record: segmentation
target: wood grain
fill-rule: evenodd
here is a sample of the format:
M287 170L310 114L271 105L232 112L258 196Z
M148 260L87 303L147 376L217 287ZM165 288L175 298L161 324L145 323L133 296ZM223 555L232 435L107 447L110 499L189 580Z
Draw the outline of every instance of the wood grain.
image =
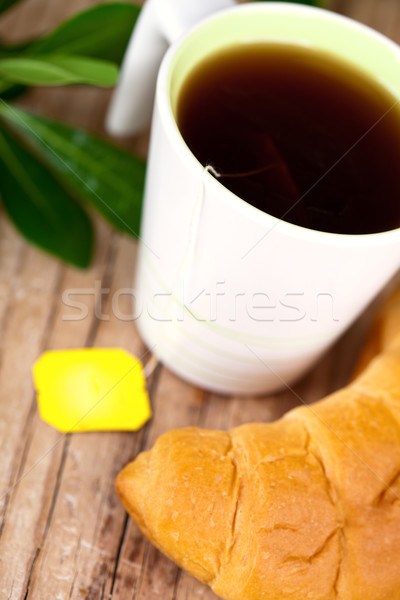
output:
M114 491L114 479L118 471L141 450L151 446L159 434L173 427L189 425L226 429L251 420L272 421L299 402L310 403L343 384L349 376L369 315L365 315L295 388L266 398L225 397L199 390L180 380L166 369L158 366L148 382L154 416L150 423L137 433L103 433L63 435L42 422L38 415L31 375L32 364L45 349L99 346L121 346L147 361L150 356L143 344L130 317L133 309L129 295L118 296L120 289L132 288L137 243L115 232L101 220L96 223L98 242L93 265L84 272L65 266L25 243L1 213L0 218L0 499L0 598L11 600L68 600L72 599L143 600L211 600L217 596L183 572L147 543L121 506ZM67 90L35 90L22 102L34 110L104 135L103 121L109 97L109 91L81 88ZM80 9L95 4L94 0L72 0L66 3L52 0L24 0L1 21L0 37L16 41L46 31ZM400 6L398 0L330 0L329 7L375 27L396 40L400 40ZM146 155L148 135L122 142L126 147ZM78 319L79 312L66 301L68 293L84 304L87 315Z

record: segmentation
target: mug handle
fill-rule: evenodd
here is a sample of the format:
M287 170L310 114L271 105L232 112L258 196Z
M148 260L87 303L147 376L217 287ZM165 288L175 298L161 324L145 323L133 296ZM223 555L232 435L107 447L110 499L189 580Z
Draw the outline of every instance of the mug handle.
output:
M158 70L163 57L169 45L181 36L187 30L209 14L236 4L235 0L147 0L141 10L130 39L121 68L120 78L113 95L106 119L106 128L110 134L118 136L137 134L146 128L150 123L152 114Z

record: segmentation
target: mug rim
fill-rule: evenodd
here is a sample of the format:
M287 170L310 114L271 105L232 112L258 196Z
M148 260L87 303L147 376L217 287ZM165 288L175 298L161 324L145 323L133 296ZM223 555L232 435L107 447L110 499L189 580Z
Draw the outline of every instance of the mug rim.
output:
M171 81L175 56L194 35L205 31L210 24L234 14L289 14L309 17L315 15L322 19L333 23L340 28L351 28L360 34L370 38L392 50L397 55L400 69L400 46L388 37L369 26L348 17L324 8L286 2L273 1L268 3L252 2L241 4L220 10L206 17L187 31L169 47L162 60L157 79L155 103L158 107L162 124L173 147L186 167L200 180L204 177L204 185L210 186L210 190L236 210L243 213L246 218L250 218L265 226L267 232L278 227L280 233L319 244L356 246L371 245L389 245L400 240L400 226L390 230L371 233L351 234L328 232L312 229L283 220L259 209L231 191L210 174L187 145L177 125L171 101ZM397 98L384 82L378 82ZM300 40L293 39L291 43L300 45ZM400 105L400 88L397 100ZM203 57L212 53L205 51ZM337 57L343 59L338 53Z

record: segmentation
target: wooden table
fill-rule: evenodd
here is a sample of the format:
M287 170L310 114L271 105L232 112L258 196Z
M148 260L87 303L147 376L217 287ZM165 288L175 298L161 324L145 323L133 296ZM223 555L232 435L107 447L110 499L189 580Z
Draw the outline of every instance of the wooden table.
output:
M154 417L143 429L135 433L99 433L62 435L39 419L31 375L31 365L44 350L77 347L120 346L147 360L146 350L132 320L117 319L112 310L112 299L119 289L132 286L136 249L136 242L114 232L102 220L97 222L98 242L92 267L84 272L66 266L25 243L1 213L0 218L0 473L0 598L50 600L87 599L188 600L217 598L209 590L181 571L145 541L135 525L127 516L114 491L114 479L119 470L141 450L150 447L158 435L170 428L193 424L213 428L227 428L252 420L272 421L299 402L311 402L343 384L350 374L368 315L361 319L294 389L263 398L224 397L197 389L179 379L159 365L148 382ZM102 124L110 92L86 89L34 91L22 102L30 108L95 132L104 133ZM1 30L3 36L15 40L48 30L67 16L96 2L92 0L71 0L67 3L50 0L25 0L2 19ZM400 2L396 0L331 0L329 7L375 27L400 42ZM72 321L76 312L63 301L63 292L81 289L79 300L87 306L87 318ZM148 146L145 135L123 144L144 155ZM120 298L119 309L127 316L132 308ZM107 290L100 295L96 290Z

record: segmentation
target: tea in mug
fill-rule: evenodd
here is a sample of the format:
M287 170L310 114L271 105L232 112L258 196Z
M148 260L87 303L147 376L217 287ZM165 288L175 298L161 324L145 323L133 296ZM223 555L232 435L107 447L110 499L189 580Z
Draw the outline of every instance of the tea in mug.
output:
M391 230L400 227L400 110L398 101L384 88L366 74L336 57L303 46L261 42L236 45L219 51L205 59L190 73L180 92L177 109L177 124L186 143L202 165L211 165L219 175L219 181L238 196L255 207L278 218L310 229L343 234L366 234Z

